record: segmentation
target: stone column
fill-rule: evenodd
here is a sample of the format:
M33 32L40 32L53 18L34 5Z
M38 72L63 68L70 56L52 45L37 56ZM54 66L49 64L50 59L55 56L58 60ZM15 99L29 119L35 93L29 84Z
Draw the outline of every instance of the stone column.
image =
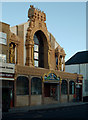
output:
M67 100L69 103L69 80L67 80Z
M32 56L32 64L34 67L34 45L32 45L32 54L31 52Z
M48 49L48 68L51 69L50 60L50 49Z
M33 46L29 45L29 56L28 54L29 58L29 66L32 66L32 47Z
M31 40L27 42L26 47L26 65L32 67L33 66L32 63L32 48L33 44L32 44Z
M59 62L60 60L59 65L59 70L62 71L62 59L59 55Z
M63 56L63 71L65 71L65 56Z
M16 60L16 64L19 65L19 46L20 45L16 44L16 58L17 56Z
M59 69L59 62L60 56L58 52L58 54L58 71Z

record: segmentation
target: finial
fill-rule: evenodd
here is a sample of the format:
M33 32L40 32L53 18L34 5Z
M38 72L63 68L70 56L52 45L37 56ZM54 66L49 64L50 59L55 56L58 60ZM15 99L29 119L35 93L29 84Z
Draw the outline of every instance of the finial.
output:
M32 8L34 8L34 6L32 5L29 6Z

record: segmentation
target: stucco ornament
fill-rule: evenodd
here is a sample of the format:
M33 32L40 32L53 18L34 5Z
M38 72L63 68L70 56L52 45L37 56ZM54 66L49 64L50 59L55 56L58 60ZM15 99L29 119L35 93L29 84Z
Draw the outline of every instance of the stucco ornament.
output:
M38 31L42 31L46 37L47 41L48 49L47 53L48 51L48 64L50 69L50 54L49 54L51 46L48 34L46 33L48 33L45 21L46 21L46 16L44 12L42 12L38 9L34 8L35 7L31 5L28 11L28 15L29 21L28 19L29 23L29 26L27 30L26 42L25 46L26 44L26 48L27 54L28 55L26 59L26 65L31 66L33 66L34 65L33 60L33 52L34 42L33 37L34 39L34 34ZM30 47L31 52L29 52L29 45ZM31 54L28 54L29 53ZM32 64L29 64L30 63Z

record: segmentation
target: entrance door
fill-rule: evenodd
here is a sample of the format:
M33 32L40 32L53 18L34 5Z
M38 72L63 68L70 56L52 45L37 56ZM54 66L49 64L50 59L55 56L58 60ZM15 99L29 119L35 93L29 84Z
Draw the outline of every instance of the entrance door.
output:
M54 98L56 98L57 92L57 86L52 84L50 86L50 96Z
M57 84L47 83L45 83L44 86L44 96L47 97L51 97L56 99L57 95Z
M50 84L46 83L45 85L44 83L44 96L46 97L50 97Z
M76 88L76 100L78 101L82 101L82 86L79 87L81 88Z

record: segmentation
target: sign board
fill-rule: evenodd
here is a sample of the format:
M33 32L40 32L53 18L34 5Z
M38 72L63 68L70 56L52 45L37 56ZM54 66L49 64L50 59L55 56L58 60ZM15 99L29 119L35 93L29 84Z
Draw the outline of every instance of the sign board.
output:
M53 73L49 73L48 75L44 75L43 79L44 83L59 83L60 79L60 77L58 77Z
M1 77L4 78L2 77L7 78L14 78L14 74L6 73L0 73L0 77Z
M8 63L4 63L0 62L0 73L14 73L15 71L15 65L13 64Z

